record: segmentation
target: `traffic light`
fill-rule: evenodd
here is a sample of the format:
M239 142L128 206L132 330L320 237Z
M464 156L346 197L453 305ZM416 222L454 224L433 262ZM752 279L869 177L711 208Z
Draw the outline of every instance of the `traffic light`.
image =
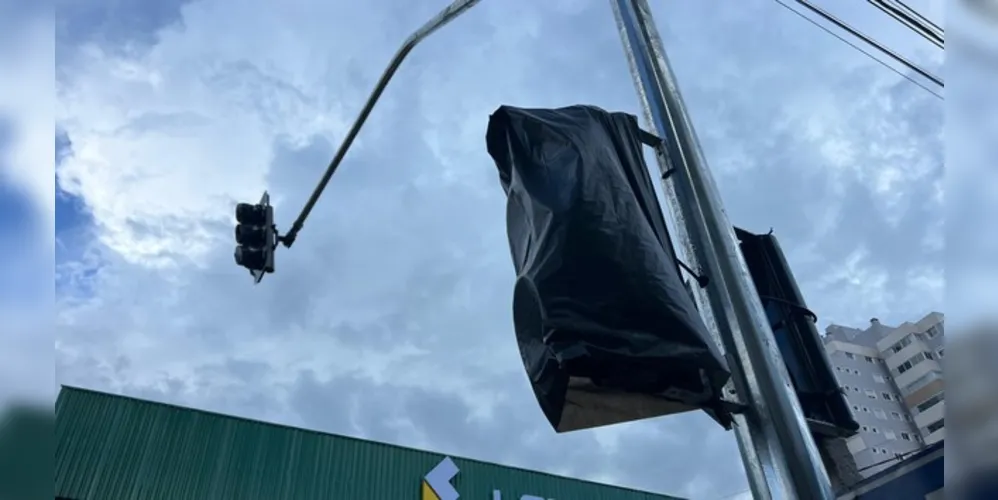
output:
M860 428L852 413L848 402L842 393L816 327L817 317L807 308L796 280L775 237L771 234L755 234L736 227L735 231L740 244L740 248L770 322L777 345L784 360L809 427L815 435L825 437L850 437Z
M269 201L269 194L265 192L259 204L240 203L235 208L237 224L235 230L236 247L234 256L237 264L249 270L256 283L260 282L265 274L274 272L274 253L278 241L276 228L273 222L273 209Z

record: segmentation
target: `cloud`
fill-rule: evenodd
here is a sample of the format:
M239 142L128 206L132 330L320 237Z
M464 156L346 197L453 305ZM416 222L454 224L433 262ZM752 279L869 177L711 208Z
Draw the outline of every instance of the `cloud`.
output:
M294 245L278 253L277 272L257 287L232 261L232 204L257 199L265 188L274 195L280 228L288 228L400 40L439 7L432 2L241 2L202 0L148 10L124 3L135 22L108 21L116 12L99 8L60 19L56 119L73 147L57 168L59 188L74 199L88 222L56 237L67 250L57 263L56 361L58 381L694 497L712 498L735 493L745 484L733 436L699 413L558 436L548 428L530 393L511 331L512 272L504 230L504 199L483 143L488 114L501 104L553 107L578 103L639 112L608 4L596 2L485 2L417 48L400 70ZM659 7L655 12L733 222L758 232L775 227L811 305L824 320L850 324L875 315L886 321L917 318L941 301L940 248L926 243L939 228L940 102L767 1L756 0L720 12L705 4Z

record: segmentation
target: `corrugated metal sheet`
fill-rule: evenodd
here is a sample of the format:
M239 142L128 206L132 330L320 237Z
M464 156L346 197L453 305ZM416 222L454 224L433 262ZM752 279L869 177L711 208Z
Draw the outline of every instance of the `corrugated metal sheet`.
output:
M243 419L64 386L56 403L55 495L78 500L154 500L158 499L207 500L280 500L289 499L356 500L390 500L419 499L422 478L444 457L439 454ZM528 494L559 500L662 500L675 498L453 457L460 471L453 483L464 500L491 500L493 488L501 490L505 500Z

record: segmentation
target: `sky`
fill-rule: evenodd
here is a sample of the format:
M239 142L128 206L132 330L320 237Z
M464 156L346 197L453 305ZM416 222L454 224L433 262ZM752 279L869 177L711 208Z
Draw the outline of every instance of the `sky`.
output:
M549 427L532 397L513 337L511 315L513 270L505 234L505 200L483 139L489 114L499 106L545 107L584 104L641 114L608 2L575 0L486 0L419 46L401 68L292 248L278 252L277 271L258 286L232 261L233 206L270 191L281 228L289 227L399 42L446 2L126 0L60 4L57 16L0 0L0 66L19 78L0 77L0 234L13 256L2 261L0 340L16 349L0 351L0 398L52 398L63 383L695 498L736 498L747 489L734 438L699 412L557 436ZM794 15L772 0L733 2L652 2L661 33L732 223L755 232L774 230L820 324L900 323L945 308L943 224L943 101ZM820 4L939 74L943 55L863 2ZM943 1L909 2L941 23ZM966 146L967 166L992 153Z

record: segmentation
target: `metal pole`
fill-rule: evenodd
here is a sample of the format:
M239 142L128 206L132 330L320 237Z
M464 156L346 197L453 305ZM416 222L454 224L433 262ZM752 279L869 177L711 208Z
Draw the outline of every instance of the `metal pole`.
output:
M349 149L391 79L405 58L416 45L428 36L477 4L481 0L454 0L451 4L410 35L397 51L369 96L355 121L347 133L319 182L289 231L279 239L286 247L290 247L294 242L304 223Z
M663 141L657 155L661 170L674 172L665 183L670 204L680 212L674 216L685 228L677 234L710 278L706 293L719 335L729 358L736 389L748 407L746 414L736 416L736 434L753 495L757 499L783 498L809 500L833 500L834 496L830 481L807 425L763 308L737 245L733 227L728 220L678 89L646 0L611 0L632 74L649 126Z

